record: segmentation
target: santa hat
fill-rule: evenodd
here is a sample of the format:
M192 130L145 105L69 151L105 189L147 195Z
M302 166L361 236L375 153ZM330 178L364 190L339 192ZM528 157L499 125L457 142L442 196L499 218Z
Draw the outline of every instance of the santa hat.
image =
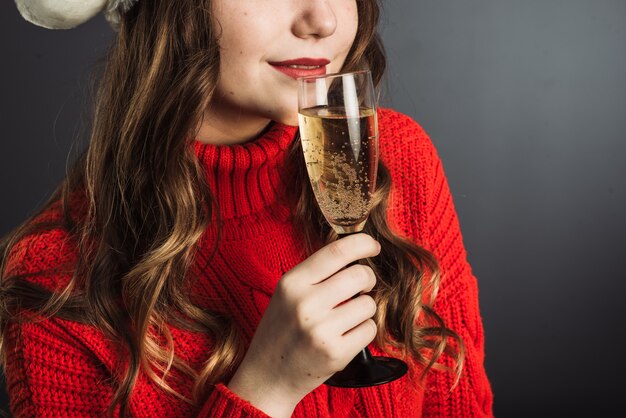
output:
M139 0L15 0L18 9L23 18L32 23L39 26L50 29L68 29L73 28L87 21L92 18L100 12L104 13L106 19L115 30L118 29L121 15L129 10Z

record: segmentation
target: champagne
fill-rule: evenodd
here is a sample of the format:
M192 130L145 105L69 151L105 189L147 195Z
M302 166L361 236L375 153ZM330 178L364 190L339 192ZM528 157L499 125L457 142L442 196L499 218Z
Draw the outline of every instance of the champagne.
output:
M376 185L378 161L378 130L375 110L370 108L355 109L355 116L348 115L344 107L318 106L299 110L299 123L303 150L308 173L317 202L324 216L337 233L342 234L361 231L367 220L371 207L372 198Z
M300 133L307 170L318 205L327 221L339 237L362 231L372 207L378 171L378 130L376 114L376 93L369 69L350 72L298 78L298 100ZM408 365L399 359L384 357L376 357L365 347L343 370L334 374L325 383L332 387L354 388L369 387L391 382L407 374ZM363 263L357 260L346 266Z

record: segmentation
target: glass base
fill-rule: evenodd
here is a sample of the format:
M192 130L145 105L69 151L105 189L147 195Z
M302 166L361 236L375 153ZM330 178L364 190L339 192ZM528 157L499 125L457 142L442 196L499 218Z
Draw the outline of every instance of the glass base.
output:
M374 386L388 383L397 379L405 375L409 368L406 363L398 359L386 357L373 357L366 348L349 363L344 370L336 373L324 383L330 386L348 388L356 388Z

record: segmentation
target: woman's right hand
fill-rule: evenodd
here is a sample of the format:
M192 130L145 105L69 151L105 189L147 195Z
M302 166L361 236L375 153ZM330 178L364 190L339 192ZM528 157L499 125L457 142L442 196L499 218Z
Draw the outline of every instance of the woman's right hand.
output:
M342 269L353 261L380 254L380 244L367 234L360 233L351 235L326 245L289 271L280 279L270 302L261 320L242 363L228 385L229 389L272 417L290 416L299 401L336 372L341 370L365 347L376 337L377 326L372 318L376 311L376 304L371 296L363 294L351 300L354 295L371 291L376 283L375 275L370 267L358 264Z

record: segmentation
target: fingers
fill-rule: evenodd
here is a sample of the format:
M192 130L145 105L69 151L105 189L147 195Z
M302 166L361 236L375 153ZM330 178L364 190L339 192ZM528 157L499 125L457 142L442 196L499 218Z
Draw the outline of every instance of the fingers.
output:
M349 299L360 292L366 293L371 291L374 287L376 283L376 277L374 272L369 266L357 264L349 267L343 270L324 281L314 285L315 289L315 304L323 309L332 309L340 303Z
M373 298L368 295L362 295L345 303L333 309L332 321L328 325L333 335L343 335L349 332L353 329L374 316L377 310L377 306Z
M376 240L367 234L359 233L338 240L322 248L288 272L309 284L316 284L323 281L329 277L336 273L349 263L363 258L372 257L378 255L380 251L380 246Z
M372 342L376 336L377 332L377 325L373 319L368 319L356 327L344 334L340 339L347 349L358 347L360 349L364 348Z

